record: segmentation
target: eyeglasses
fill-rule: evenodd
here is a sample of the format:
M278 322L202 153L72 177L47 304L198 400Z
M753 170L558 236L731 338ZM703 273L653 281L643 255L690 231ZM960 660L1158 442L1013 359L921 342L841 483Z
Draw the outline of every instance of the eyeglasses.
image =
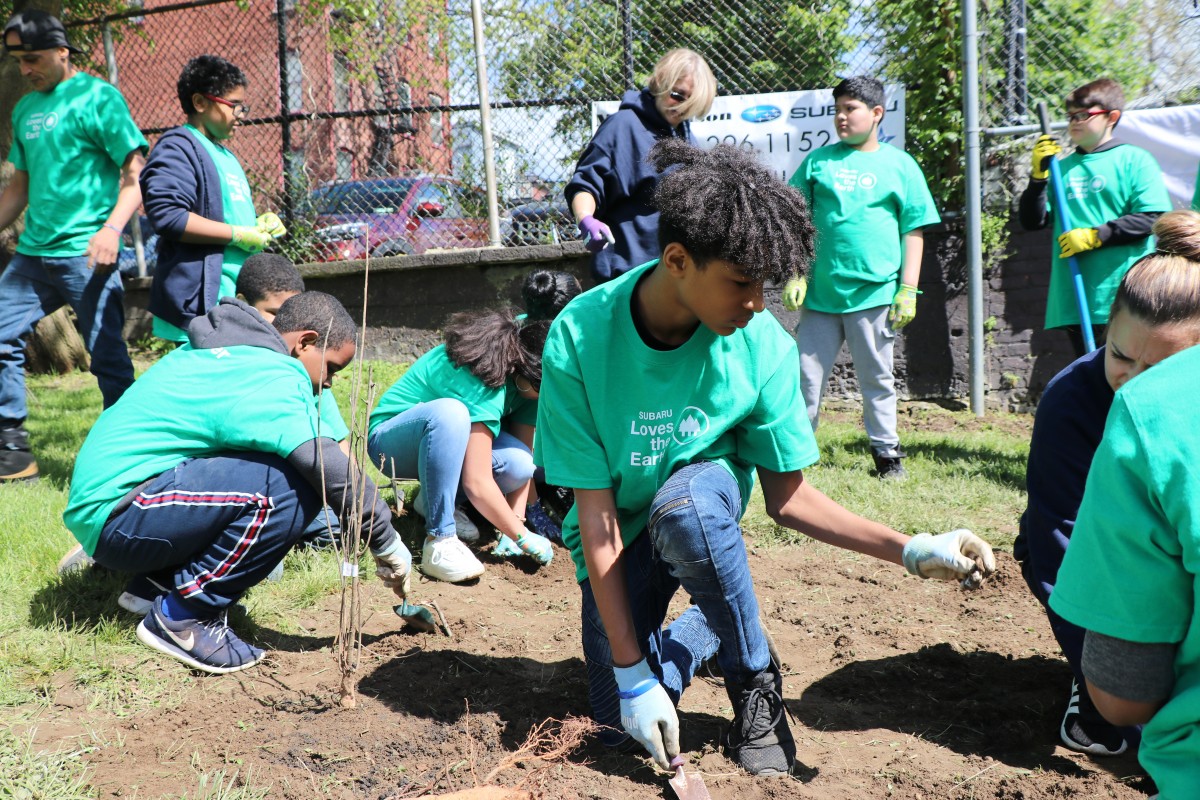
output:
M1071 113L1066 116L1071 123L1085 122L1096 116L1111 113L1111 110L1105 109L1097 110L1083 110Z
M202 96L211 101L231 108L236 116L243 117L249 114L250 105L244 103L236 103L221 97L208 94L202 94Z
M678 103L684 103L690 98L686 95L681 92L672 90L668 94L669 98L673 100Z

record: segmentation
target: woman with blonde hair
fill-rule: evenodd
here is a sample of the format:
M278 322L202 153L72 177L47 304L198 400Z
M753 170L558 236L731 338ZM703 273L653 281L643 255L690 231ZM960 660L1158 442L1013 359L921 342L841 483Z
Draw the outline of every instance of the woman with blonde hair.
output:
M658 257L658 212L652 201L660 173L645 160L649 149L660 139L681 138L695 145L688 121L707 114L716 94L716 81L710 67L698 53L683 47L667 52L656 65L645 89L626 91L618 111L604 120L578 161L574 175L565 187L565 196L593 258L591 268L596 282L604 282Z
M1200 212L1172 211L1159 218L1153 227L1158 249L1137 262L1123 277L1112 306L1104 346L1073 362L1047 385L1036 412L1027 470L1028 503L1013 550L1033 595L1045 606L1053 632L1073 672L1074 682L1059 734L1062 743L1070 749L1098 756L1119 755L1138 742L1138 729L1116 727L1109 723L1095 706L1083 678L1084 629L1061 618L1049 604L1076 523L1092 463L1105 431L1105 425L1117 390L1157 363L1200 342Z

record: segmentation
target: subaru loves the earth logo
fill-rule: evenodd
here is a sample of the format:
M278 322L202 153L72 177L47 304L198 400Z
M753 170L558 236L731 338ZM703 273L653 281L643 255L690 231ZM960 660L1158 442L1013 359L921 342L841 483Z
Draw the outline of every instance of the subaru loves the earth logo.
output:
M775 106L769 105L757 105L744 110L741 114L743 120L754 123L759 123L771 121L779 118L782 114L781 110Z

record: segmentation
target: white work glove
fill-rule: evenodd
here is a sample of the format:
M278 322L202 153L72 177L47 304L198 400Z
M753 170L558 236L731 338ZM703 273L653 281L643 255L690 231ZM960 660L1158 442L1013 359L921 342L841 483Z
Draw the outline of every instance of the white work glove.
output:
M640 743L644 746L659 766L669 771L671 759L679 754L679 725L676 710L669 696L649 667L648 662L644 659L632 666L624 668L613 667L619 692L622 727Z
M908 572L919 577L963 581L965 588L974 588L982 578L996 570L994 555L987 543L965 528L936 535L921 533L913 536L903 548L902 561Z
M553 549L549 539L527 529L516 541L516 545L523 553L532 557L542 566L546 566L551 563L553 556Z
M412 559L410 553L403 543L397 534L391 544L378 551L371 549L376 562L376 576L401 599L406 599L411 589L410 579Z

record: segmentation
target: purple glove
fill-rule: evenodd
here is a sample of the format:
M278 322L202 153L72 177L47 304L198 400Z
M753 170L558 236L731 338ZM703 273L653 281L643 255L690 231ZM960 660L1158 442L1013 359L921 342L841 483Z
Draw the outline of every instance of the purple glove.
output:
M579 231L586 237L586 249L593 253L597 253L604 249L608 244L615 244L615 239L610 228L604 223L598 220L593 215L588 215L578 222Z

